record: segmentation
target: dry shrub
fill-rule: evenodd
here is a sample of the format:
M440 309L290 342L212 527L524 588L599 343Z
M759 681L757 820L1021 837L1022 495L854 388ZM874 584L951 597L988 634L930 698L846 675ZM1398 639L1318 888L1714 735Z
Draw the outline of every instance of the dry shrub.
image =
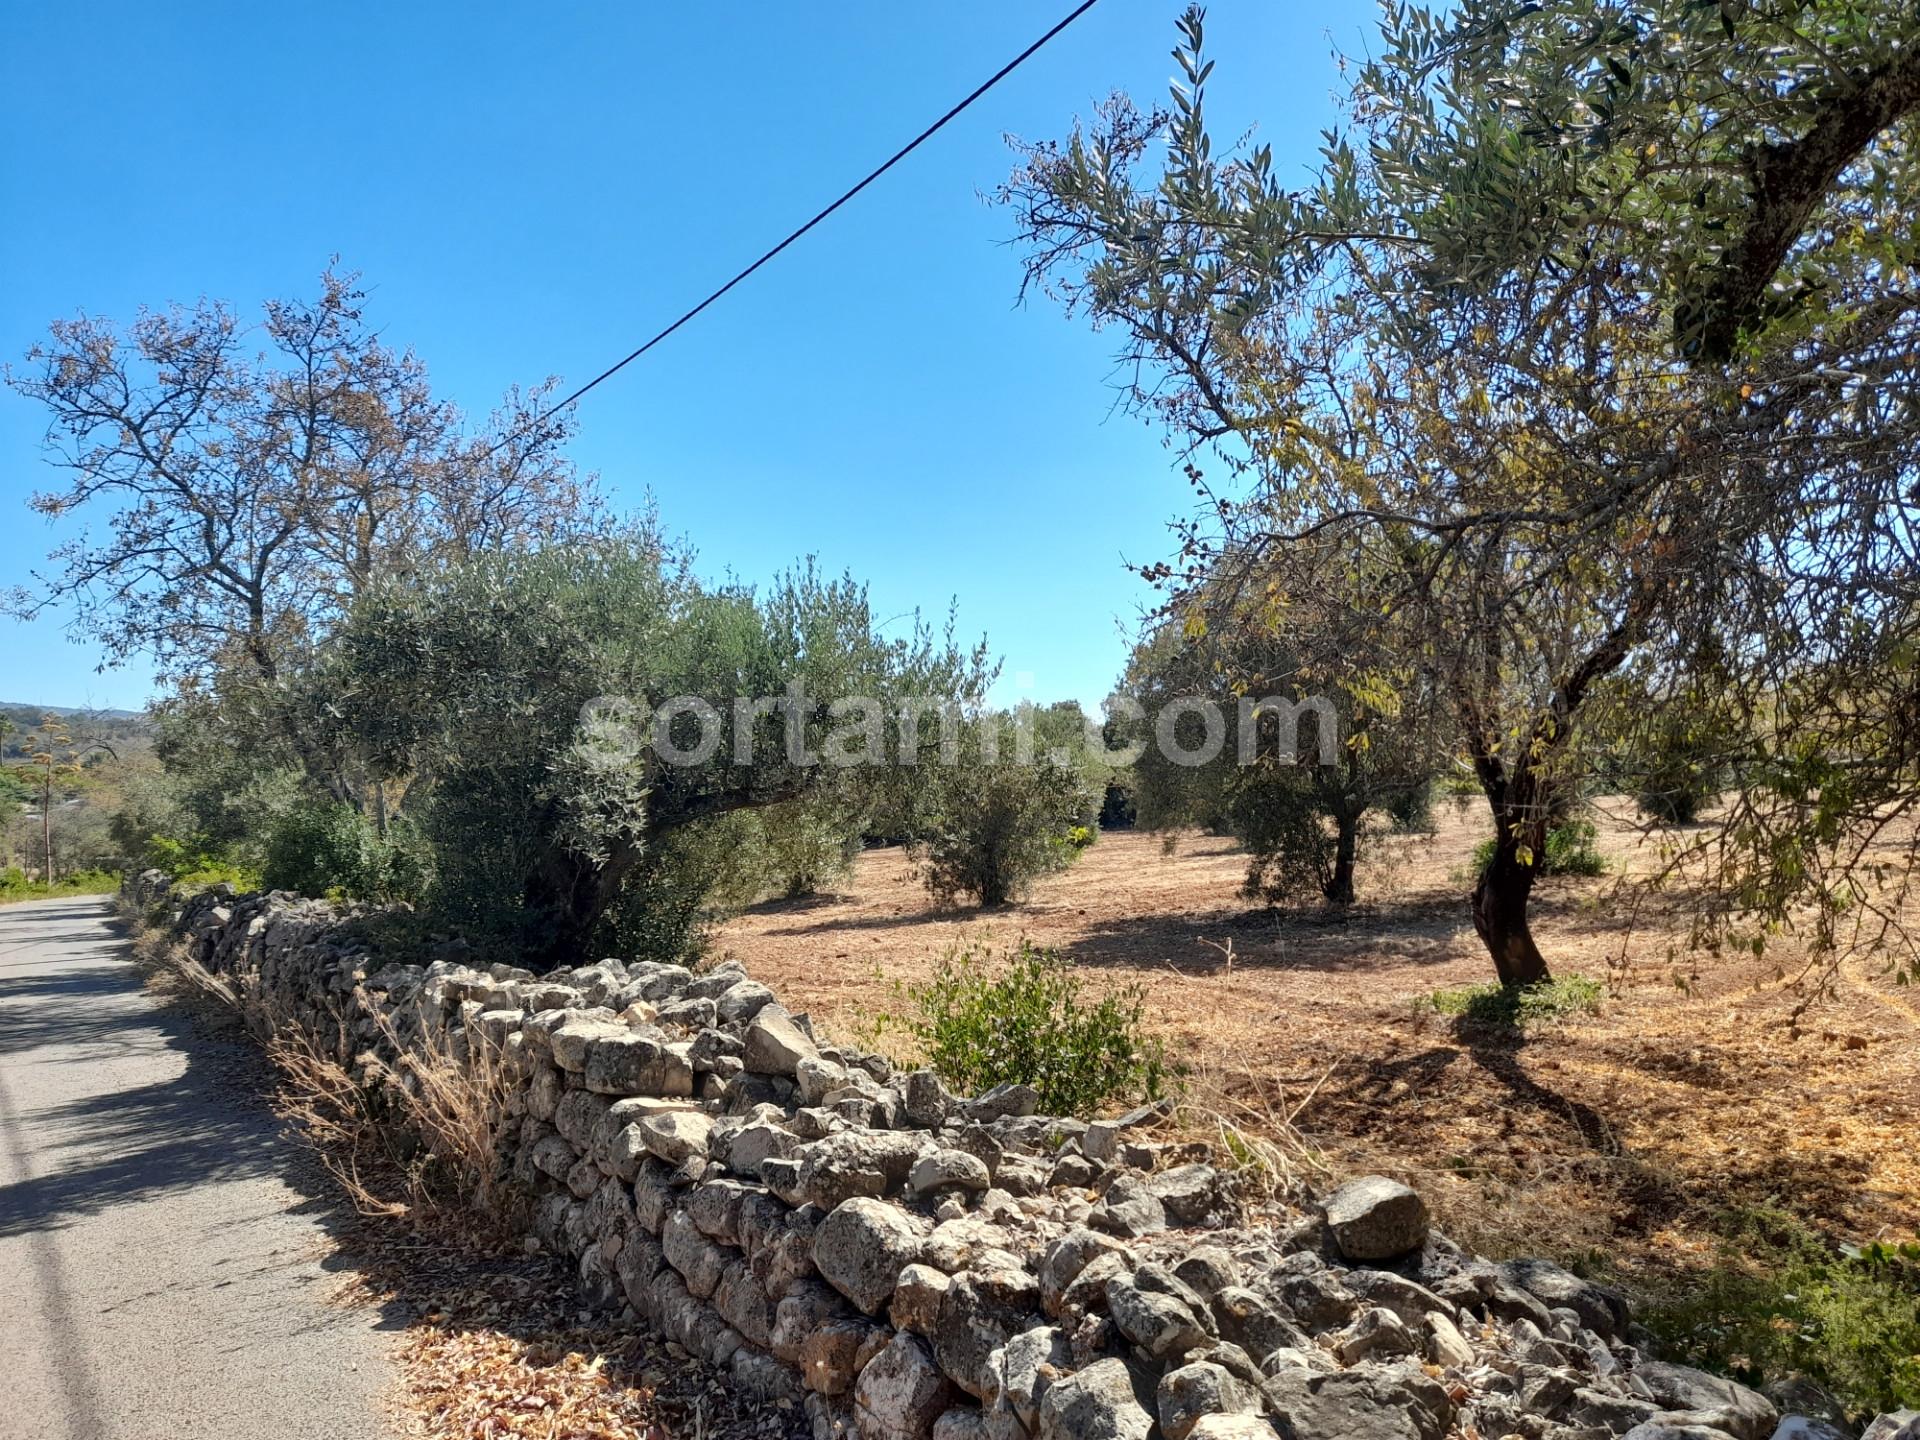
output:
M237 1019L258 1042L280 1075L273 1101L276 1111L313 1150L362 1214L455 1214L511 1225L521 1198L506 1182L500 1154L500 1123L513 1078L501 1049L479 1033L429 1031L411 1040L359 989L352 996L353 1011L373 1016L376 1033L370 1046L354 1049L342 1010L332 1010L330 1034L315 1034L248 975L215 975L165 930L135 925L134 950L159 989L206 1003Z
M1322 1153L1297 1127L1298 1116L1318 1091L1318 1083L1291 1102L1279 1085L1269 1086L1257 1077L1243 1077L1240 1087L1230 1087L1218 1066L1203 1056L1189 1072L1187 1090L1169 1122L1175 1136L1212 1146L1218 1164L1235 1175L1242 1186L1261 1198L1299 1201L1333 1175Z

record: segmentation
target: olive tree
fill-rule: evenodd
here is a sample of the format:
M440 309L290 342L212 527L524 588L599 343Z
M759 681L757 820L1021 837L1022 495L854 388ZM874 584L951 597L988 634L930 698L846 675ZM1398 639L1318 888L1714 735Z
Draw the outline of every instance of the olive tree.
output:
M966 894L983 906L998 906L1022 897L1036 878L1064 869L1092 842L1110 770L1101 751L1090 745L1085 717L1076 703L1038 709L1028 706L1013 712L989 710L961 717L943 751L925 758L914 774L912 852L920 859L928 889L944 903Z
M1293 617L1250 608L1217 593L1183 597L1184 620L1164 620L1136 649L1119 691L1137 716L1121 730L1140 750L1133 769L1138 820L1150 830L1195 825L1236 836L1250 853L1245 894L1276 905L1313 895L1339 906L1356 899L1356 872L1373 820L1413 818L1437 768L1432 717L1417 685L1361 691L1337 660L1358 658L1357 652L1327 636L1300 635L1288 644ZM1183 702L1197 702L1221 718L1212 744L1201 712L1175 713Z
M1912 656L1920 651L1911 450L1920 433L1910 258L1918 16L1895 4L1700 6L1687 0L1472 0L1448 13L1393 6L1374 60L1357 66L1348 128L1329 136L1318 173L1288 186L1265 146L1216 150L1206 120L1202 12L1186 12L1170 108L1149 114L1118 98L1063 143L1032 146L1004 196L1018 211L1032 280L1119 335L1130 401L1179 436L1204 503L1157 577L1190 597L1228 572L1284 610L1350 620L1386 613L1402 669L1425 677L1489 803L1496 845L1473 890L1473 920L1502 981L1525 984L1549 974L1526 917L1550 822L1591 759L1593 722L1626 672L1655 677L1669 695L1711 670L1740 748L1741 802L1694 854L1715 863L1706 908L1778 921L1811 897L1826 941L1833 915L1873 908L1840 836L1865 837L1916 796ZM1350 554L1389 587L1364 608L1322 582L1328 554Z
M304 683L310 727L333 723L333 740L363 753L381 780L402 792L399 811L420 832L430 856L427 908L466 929L511 937L535 963L550 966L644 932L647 945L671 945L700 906L702 882L687 876L714 871L702 837L726 816L803 799L832 780L880 773L923 740L906 701L934 696L960 703L978 697L985 660L917 624L906 636L882 636L860 586L801 568L760 593L741 585L705 586L654 531L639 529L616 539L477 559L407 583L375 587L351 612Z

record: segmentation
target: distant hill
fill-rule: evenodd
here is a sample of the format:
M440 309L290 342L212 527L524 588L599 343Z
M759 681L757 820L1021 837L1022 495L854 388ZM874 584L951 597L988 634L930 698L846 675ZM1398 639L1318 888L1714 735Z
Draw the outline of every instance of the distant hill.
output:
M24 716L30 722L37 722L42 715L51 714L62 718L85 716L111 722L137 720L144 723L144 712L110 708L102 709L34 704L30 703L0 701L0 711L18 724Z
M152 742L152 726L145 713L118 709L95 709L8 702L0 702L0 717L11 724L11 732L0 737L0 760L17 760L29 753L26 739L49 713L66 722L75 739L101 740L123 753L130 747L137 750Z

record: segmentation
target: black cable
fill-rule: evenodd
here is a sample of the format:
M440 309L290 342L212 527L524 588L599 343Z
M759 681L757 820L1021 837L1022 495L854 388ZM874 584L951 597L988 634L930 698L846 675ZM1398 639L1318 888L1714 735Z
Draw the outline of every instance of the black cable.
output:
M578 400L678 330L863 191L948 124L1096 4L1098 0L1084 0L1077 7L865 177L710 294L621 359L528 422L511 431L491 447L482 458L488 458L523 431L537 427Z

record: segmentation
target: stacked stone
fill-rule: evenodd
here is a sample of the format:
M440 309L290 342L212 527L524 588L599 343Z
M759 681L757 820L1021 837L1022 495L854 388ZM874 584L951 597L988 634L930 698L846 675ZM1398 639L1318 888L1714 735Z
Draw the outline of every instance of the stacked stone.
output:
M341 931L341 908L283 895L236 897L217 889L186 902L177 922L205 965L260 987L348 1064L397 1044L496 1060L511 1079L501 1123L503 1165L534 1198L538 1240L575 1260L585 1291L725 1371L742 1390L805 1412L818 1440L857 1435L872 1440L1440 1440L1451 1433L1550 1440L1746 1440L1843 1435L1820 1416L1782 1418L1771 1400L1731 1382L1649 1358L1619 1296L1548 1263L1478 1261L1433 1231L1417 1193L1381 1176L1353 1181L1304 1209L1242 1204L1233 1177L1160 1135L1164 1106L1090 1122L1039 1115L1035 1091L1013 1084L970 1099L951 1094L931 1071L898 1072L881 1057L826 1043L735 961L699 974L677 965L610 960L546 975L443 958L425 966L384 964ZM166 899L145 876L128 887L143 907Z

